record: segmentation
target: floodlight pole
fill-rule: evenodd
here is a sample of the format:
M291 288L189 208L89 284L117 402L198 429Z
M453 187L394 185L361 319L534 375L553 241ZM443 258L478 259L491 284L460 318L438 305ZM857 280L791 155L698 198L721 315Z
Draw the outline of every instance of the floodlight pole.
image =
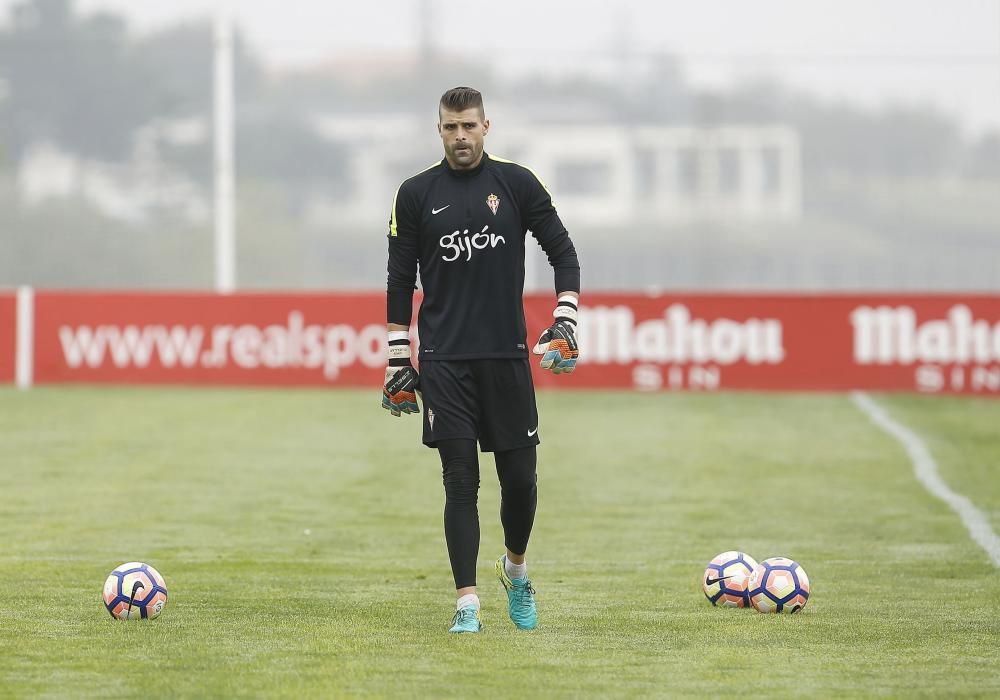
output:
M228 0L219 3L215 18L214 73L213 91L214 95L214 201L215 253L215 288L218 293L227 294L235 291L236 281L235 269L234 174L234 137L233 22L231 6Z

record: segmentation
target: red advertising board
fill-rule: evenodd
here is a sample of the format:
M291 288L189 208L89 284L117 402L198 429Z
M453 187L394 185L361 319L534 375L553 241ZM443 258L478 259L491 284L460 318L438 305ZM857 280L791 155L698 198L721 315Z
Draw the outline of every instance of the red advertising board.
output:
M536 382L543 388L617 388L645 390L893 390L1000 395L1000 295L892 295L586 294L580 312L581 362L570 377L536 371ZM134 293L96 294L37 292L35 297L34 382L87 382L379 386L385 359L385 298L383 293L329 294L237 294L233 295ZM524 300L530 337L550 324L553 296L545 294Z
M580 345L586 358L573 382L581 386L629 387L646 390L700 390L723 389L776 390L896 390L959 393L1000 393L1000 297L967 295L677 295L654 296L604 295L588 299L580 325Z
M385 365L385 294L286 294L68 293L37 292L35 298L35 383L82 382L289 385L329 384L349 386L378 385Z
M0 292L0 383L11 383L15 381L16 333L16 298L14 293Z

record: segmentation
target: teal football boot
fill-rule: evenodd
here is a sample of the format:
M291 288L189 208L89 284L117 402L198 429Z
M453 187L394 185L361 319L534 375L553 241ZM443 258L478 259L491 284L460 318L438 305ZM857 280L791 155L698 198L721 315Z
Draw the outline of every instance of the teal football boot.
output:
M481 631L482 627L480 612L474 605L468 605L456 611L452 621L452 626L448 631L452 633L477 633Z
M537 612L534 597L535 592L528 577L511 579L506 572L506 555L502 555L495 564L495 572L507 592L509 616L517 628L527 630L534 629L537 625Z

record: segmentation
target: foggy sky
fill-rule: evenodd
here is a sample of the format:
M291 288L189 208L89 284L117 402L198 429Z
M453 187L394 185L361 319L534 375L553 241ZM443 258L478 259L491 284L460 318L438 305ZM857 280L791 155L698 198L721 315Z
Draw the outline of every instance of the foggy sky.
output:
M889 103L932 104L973 130L1000 129L1000 0L930 0L918 3L907 0L732 0L698 3L681 0L574 1L570 0L508 0L502 3L473 0L458 4L434 0L380 0L374 13L372 4L299 0L231 0L238 23L265 62L276 68L303 66L354 51L377 53L413 51L418 45L422 12L431 7L431 36L435 49L450 55L484 57L502 76L540 70L562 74L591 70L599 54L638 55L667 51L682 57L686 77L694 86L725 87L752 79L769 78L816 94L874 107ZM208 16L221 0L77 0L79 10L111 9L126 16L135 28L144 32L181 19ZM15 0L0 0L0 12L5 13Z

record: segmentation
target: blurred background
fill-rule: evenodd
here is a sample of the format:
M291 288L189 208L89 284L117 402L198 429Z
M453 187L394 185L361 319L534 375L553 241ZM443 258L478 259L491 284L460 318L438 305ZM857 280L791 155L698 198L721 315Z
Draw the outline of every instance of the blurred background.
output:
M435 128L437 99L449 87L468 84L483 91L493 125L486 150L531 166L547 182L581 255L585 288L611 290L1000 290L1000 3L996 0L679 2L586 2L391 0L369 3L244 0L228 4L204 0L0 0L0 287L210 289L215 285L215 90L220 42L232 35L235 284L238 289L382 289L385 281L386 221L397 184L443 155ZM528 289L549 289L551 276L539 251L529 262Z

